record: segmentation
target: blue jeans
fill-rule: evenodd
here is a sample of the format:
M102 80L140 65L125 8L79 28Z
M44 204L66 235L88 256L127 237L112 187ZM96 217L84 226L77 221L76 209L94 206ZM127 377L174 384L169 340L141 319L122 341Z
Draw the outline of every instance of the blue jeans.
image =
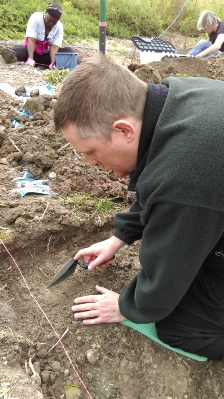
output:
M195 56L202 52L203 51L211 46L211 43L209 41L202 39L188 52L187 56ZM210 56L215 56L221 53L219 52L221 51L217 51L209 55L203 57L201 58L206 58Z

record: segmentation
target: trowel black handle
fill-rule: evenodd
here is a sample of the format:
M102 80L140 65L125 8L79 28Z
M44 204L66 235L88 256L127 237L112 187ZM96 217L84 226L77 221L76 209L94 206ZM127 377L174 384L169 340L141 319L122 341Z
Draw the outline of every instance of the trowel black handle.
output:
M84 269L88 269L88 267L90 264L90 262L88 262L84 264L81 264L78 260L77 262L80 266L80 267ZM107 263L112 260L114 259L114 257L105 262L106 263ZM94 259L93 257L92 262ZM100 267L100 266L101 265L97 266Z
M81 264L78 260L77 262L81 268L86 269L88 269L88 267L90 263L91 262L88 262L84 264Z

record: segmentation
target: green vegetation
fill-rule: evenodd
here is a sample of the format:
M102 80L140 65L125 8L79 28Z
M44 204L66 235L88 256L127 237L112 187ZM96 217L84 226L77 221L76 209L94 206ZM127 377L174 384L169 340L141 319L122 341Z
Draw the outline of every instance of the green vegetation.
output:
M90 211L96 215L94 216L100 216L102 217L109 214L114 214L115 211L118 211L120 205L116 202L116 198L99 198L91 197L85 194L81 195L83 196L79 196L72 198L68 199L69 204L74 206L74 211L77 212Z
M11 234L10 235L10 230L6 229L4 229L0 227L0 239L4 241L5 240L9 239Z
M200 12L205 9L215 12L220 18L224 20L224 9L220 0L189 0L178 18L176 18L186 2L186 0L107 0L106 6L107 22L107 36L121 37L129 39L133 36L158 36L163 34L166 29L170 26L169 31L177 31L184 35L193 36L198 36L196 25ZM57 0L63 9L62 21L64 25L64 39L71 44L75 41L82 39L97 38L99 35L99 29L98 25L100 8L100 0ZM0 0L0 13L1 17L0 22L1 40L18 39L23 39L28 18L34 11L44 11L49 1L45 0L32 0L32 2L16 0Z
M51 71L47 74L47 80L50 84L57 85L57 84L62 82L69 73L71 71L68 69L64 69L60 70L56 68L57 69L55 69Z
M79 386L74 384L65 384L64 386L65 398L68 399L73 399L77 397L77 398L81 396L80 395L81 390Z

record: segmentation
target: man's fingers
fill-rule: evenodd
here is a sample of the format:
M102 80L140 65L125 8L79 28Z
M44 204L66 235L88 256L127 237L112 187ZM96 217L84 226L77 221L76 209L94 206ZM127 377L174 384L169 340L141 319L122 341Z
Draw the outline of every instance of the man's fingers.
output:
M72 311L74 312L87 311L91 310L93 305L91 304L93 303L86 303L84 304L76 305L72 307Z
M97 295L90 295L88 296L78 297L74 299L74 303L76 304L89 303L93 303L98 301L99 300L99 296Z
M98 311L96 310L92 310L90 311L86 311L82 312L74 313L74 318L78 319L81 318L85 319L88 318L94 318L98 316Z
M96 285L96 290L102 294L106 294L107 293L111 291L106 288Z
M74 303L76 304L91 303L97 302L102 300L102 297L99 295L90 295L88 296L78 297L74 299ZM103 287L96 285L96 290L102 294L107 294L105 293L111 292L111 291Z
M103 318L97 317L89 319L84 319L83 322L83 324L88 325L103 323L104 321L101 319Z
M102 323L119 322L125 319L120 312L119 308L118 303L119 294L113 291L97 285L96 288L101 295L93 295L82 297L76 298L74 301L75 305L72 306L72 310L74 314L75 319L84 319L83 322L85 324L95 324Z

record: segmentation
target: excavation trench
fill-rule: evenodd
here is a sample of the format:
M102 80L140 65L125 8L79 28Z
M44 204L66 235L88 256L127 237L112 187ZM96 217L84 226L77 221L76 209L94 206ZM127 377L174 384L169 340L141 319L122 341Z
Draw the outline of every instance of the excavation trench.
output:
M52 112L56 97L48 96L40 100L33 118L17 114L22 105L17 99L0 90L0 261L0 396L22 399L71 399L91 397L95 399L176 399L208 399L213 398L224 399L223 362L212 362L200 363L167 350L134 330L119 324L107 324L87 327L73 318L71 307L76 296L97 293L94 287L98 284L118 292L139 272L138 243L130 247L123 247L107 269L100 269L94 273L79 268L69 279L47 290L47 284L59 268L81 248L108 237L113 232L113 214L120 210L127 210L132 200L127 193L128 180L117 180L112 174L87 165L84 159L71 148L61 134L55 133L52 121ZM170 59L144 66L134 62L129 68L143 80L158 83L166 76L201 76L224 80L223 56L203 60ZM19 64L8 65L0 64L1 80L17 88L18 83L35 87L46 83L46 74L42 71L28 71L27 66ZM39 195L35 192L24 195L12 193L16 186L16 179L24 176L24 168L35 181L45 179L45 188L50 190L50 195ZM66 331L62 340L64 348L59 344L54 345ZM18 120L17 128L11 123L14 119ZM124 64L131 64L130 59L123 59ZM61 88L55 87L55 94Z

